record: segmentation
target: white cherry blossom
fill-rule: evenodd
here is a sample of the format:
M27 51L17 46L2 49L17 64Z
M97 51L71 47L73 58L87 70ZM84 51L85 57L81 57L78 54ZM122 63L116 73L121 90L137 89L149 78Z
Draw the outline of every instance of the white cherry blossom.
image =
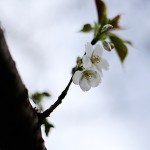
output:
M90 87L97 87L101 81L101 80L100 76L98 72L90 68L86 69L82 70L84 71L76 71L73 76L73 83L80 86L80 88L84 91L88 91L92 88Z
M83 67L85 68L89 68L89 67L93 68L93 69L98 71L102 77L102 69L107 70L108 70L109 65L107 61L103 58L101 57L103 52L103 47L102 47L98 44L96 45L94 49L93 50L93 45L92 47L91 43L87 43L85 46L85 48L86 54L84 55L82 59L83 63Z

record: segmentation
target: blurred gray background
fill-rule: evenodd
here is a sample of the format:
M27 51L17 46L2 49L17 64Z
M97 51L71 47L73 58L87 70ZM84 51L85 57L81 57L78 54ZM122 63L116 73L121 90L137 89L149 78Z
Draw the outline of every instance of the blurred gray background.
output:
M150 149L150 85L150 49L150 0L105 0L108 7L108 13L110 18L118 14L123 14L120 23L125 29L127 29L116 33L120 36L133 42L133 47L129 46L129 53L123 65L121 65L120 61L114 50L111 53L105 52L103 57L107 59L110 65L109 71L105 72L101 83L99 87L93 88L88 92L84 92L77 86L72 84L69 92L63 103L52 114L50 120L55 126L47 139L43 131L43 135L48 149L59 150L84 150L146 150ZM92 23L97 20L97 15L94 0L42 0L0 0L0 21L5 30L5 34L11 53L17 64L18 69L24 82L31 93L38 91L48 90L52 94L51 98L44 101L45 109L49 107L57 98L68 82L71 76L71 69L75 64L76 57L84 55L84 47L86 42L91 42L93 34L83 34L78 32L85 23Z

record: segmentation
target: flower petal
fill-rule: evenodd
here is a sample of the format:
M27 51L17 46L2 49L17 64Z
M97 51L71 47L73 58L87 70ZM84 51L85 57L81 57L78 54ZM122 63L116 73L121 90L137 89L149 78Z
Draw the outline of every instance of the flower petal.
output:
M91 83L92 88L93 87L97 87L101 81L101 79L99 73L95 71L90 81Z
M84 91L89 91L91 87L90 83L89 82L89 81L84 78L82 80L81 78L79 82L80 88Z
M79 83L79 81L82 75L82 71L76 71L73 76L73 83L78 85Z
M108 70L109 66L109 63L106 61L108 60L106 60L102 58L101 57L100 63L100 67L105 70Z
M102 78L103 76L102 69L100 63L96 63L92 65L92 68L97 71L98 71L98 72Z
M91 57L93 50L93 48L90 42L88 42L85 46L85 51L88 56Z
M88 55L84 55L82 59L83 63L83 67L86 68L87 68L91 67L92 63L89 56Z
M101 56L103 52L103 47L98 44L97 44L94 49L93 54L99 56Z

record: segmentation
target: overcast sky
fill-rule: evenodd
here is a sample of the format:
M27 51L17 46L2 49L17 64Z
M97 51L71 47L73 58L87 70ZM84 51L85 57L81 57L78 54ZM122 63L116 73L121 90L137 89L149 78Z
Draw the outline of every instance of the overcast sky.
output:
M134 43L132 48L129 45L129 53L124 63L123 68L115 51L109 53L105 52L104 56L108 61L110 65L109 71L105 72L100 86L92 89L88 92L84 92L77 86L72 84L67 96L64 101L51 116L50 120L55 126L47 139L44 134L47 150L70 150L92 150L150 150L150 101L150 72L149 68L150 62L150 23L149 19L150 9L150 1L146 0L106 0L108 7L108 13L110 18L118 14L122 14L121 25L127 30L116 32L125 39L131 40ZM92 23L97 20L97 16L94 1L90 0L42 0L26 0L22 1L16 0L0 0L0 21L5 30L5 34L11 53L17 64L18 69L24 82L31 93L38 90L42 91L47 90L52 94L51 99L45 100L45 108L49 107L57 98L68 82L71 76L70 72L75 63L75 57L84 55L84 47L86 42L90 42L92 38L92 34L82 34L78 32L84 23Z

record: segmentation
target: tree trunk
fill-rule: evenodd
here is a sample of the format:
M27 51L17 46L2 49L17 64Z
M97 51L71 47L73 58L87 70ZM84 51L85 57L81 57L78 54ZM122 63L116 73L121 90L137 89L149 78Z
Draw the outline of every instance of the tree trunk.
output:
M41 130L39 120L36 112L31 105L28 98L28 92L20 77L16 68L15 62L13 60L8 49L8 47L5 40L3 31L0 27L0 150L46 150L41 134Z

